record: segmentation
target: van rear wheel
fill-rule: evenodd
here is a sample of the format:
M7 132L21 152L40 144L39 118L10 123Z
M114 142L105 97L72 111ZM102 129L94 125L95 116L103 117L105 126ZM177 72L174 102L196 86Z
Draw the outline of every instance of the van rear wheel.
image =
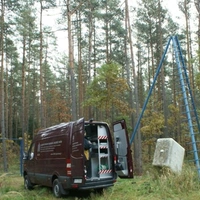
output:
M62 196L60 183L59 183L58 179L55 179L53 182L53 192L56 198L57 197L58 198Z

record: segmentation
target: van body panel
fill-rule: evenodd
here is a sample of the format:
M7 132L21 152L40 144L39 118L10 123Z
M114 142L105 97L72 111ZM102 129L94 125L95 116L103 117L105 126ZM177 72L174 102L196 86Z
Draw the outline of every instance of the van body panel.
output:
M28 177L32 185L41 185L53 187L53 181L57 178L61 187L61 191L73 189L87 190L89 189L112 187L117 178L115 158L116 156L116 151L118 151L118 161L122 160L125 161L124 167L128 168L128 172L126 174L126 169L122 170L117 170L121 177L127 176L131 177L132 162L131 158L131 153L127 152L130 150L129 144L121 144L128 141L128 138L125 121L121 121L114 124L114 129L117 134L114 137L115 142L113 142L111 133L108 124L104 122L94 121L86 121L82 118L78 120L66 123L62 123L42 130L35 136L30 147L26 157L24 159L24 177ZM84 149L84 138L86 138L90 141L91 145L90 149L88 150L89 158L87 161ZM119 145L119 142L117 138L120 138L121 143ZM125 147L125 149L121 149L121 145ZM117 149L113 146L117 144ZM130 164L131 167L127 166Z
M66 146L66 142L69 137L70 129L71 127L69 123L62 123L62 124L48 128L42 131L40 131L36 137L35 146L35 152L36 150L35 159L35 171L36 183L40 185L41 184L42 185L51 186L52 184L52 176L55 175L59 176L64 175L66 175L66 156L68 155L68 151Z

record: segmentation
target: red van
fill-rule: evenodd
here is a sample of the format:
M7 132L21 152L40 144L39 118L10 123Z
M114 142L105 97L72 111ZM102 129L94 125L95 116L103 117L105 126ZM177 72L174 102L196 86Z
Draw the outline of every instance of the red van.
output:
M24 179L24 185L26 189L32 189L34 185L40 185L52 187L54 195L57 197L68 194L70 190L76 189L81 190L88 190L93 189L101 191L104 188L114 185L118 176L124 178L133 178L133 170L132 157L126 128L126 124L124 120L113 123L113 139L109 128L108 123L90 120L85 122L83 117L77 121L59 124L40 131L38 133L34 138L28 152L24 154L24 169L23 173ZM84 138L90 141L91 147L88 151L89 158L87 160L84 154Z

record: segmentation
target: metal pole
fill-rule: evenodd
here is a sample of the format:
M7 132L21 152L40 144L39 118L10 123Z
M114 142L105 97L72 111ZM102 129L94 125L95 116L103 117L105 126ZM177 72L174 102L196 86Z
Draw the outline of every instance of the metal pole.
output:
M173 46L175 51L175 55L178 71L179 74L181 87L183 95L185 106L188 122L188 124L190 132L194 154L195 162L198 172L199 178L200 176L200 168L198 155L196 143L195 138L193 127L190 111L187 96L185 86L183 78L183 76L181 68L180 60L178 54L176 50L178 45L174 36L173 36L172 40L173 42Z
M161 68L167 52L169 47L170 42L172 38L173 37L170 37L167 44L164 52L161 59L155 75L153 82L151 86L147 97L144 104L141 112L137 122L136 124L130 140L130 144L132 144L133 141L138 129L141 119L142 118L148 102L150 97L155 84Z

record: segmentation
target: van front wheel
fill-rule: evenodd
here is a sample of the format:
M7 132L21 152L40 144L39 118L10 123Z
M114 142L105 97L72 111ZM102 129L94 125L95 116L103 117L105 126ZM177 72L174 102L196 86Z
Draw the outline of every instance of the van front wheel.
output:
M56 198L57 197L58 198L62 196L60 183L59 183L58 179L55 179L53 182L53 192Z
M31 190L32 188L33 190L33 186L27 174L26 176L25 174L24 179L24 185L25 189Z

